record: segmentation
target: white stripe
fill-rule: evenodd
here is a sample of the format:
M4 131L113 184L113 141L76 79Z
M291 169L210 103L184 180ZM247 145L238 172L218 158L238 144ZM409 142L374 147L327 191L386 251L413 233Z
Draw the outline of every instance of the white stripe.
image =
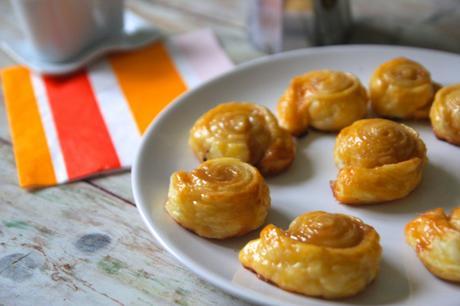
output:
M31 80L41 119L42 124L44 128L46 138L51 157L53 167L57 182L58 183L62 183L68 181L68 175L56 128L53 116L51 110L44 82L41 76L31 72Z
M136 151L140 143L141 135L136 125L135 120L124 95L120 87L110 63L106 60L102 60L88 68L88 76L94 92L96 99L115 148L122 167L129 166L132 164Z
M192 66L188 63L186 59L181 53L181 51L176 44L174 38L173 38L164 43L175 65L178 70L181 77L184 81L189 89L196 87L203 82L194 70Z

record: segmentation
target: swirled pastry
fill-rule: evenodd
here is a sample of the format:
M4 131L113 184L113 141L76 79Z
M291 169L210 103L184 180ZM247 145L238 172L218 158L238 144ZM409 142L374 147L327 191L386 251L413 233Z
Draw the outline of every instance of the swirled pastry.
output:
M168 198L165 207L169 214L177 223L203 237L221 239L243 235L261 226L267 215L270 204L269 189L263 178L256 168L235 158L216 158L203 163L197 168L190 172L178 171L171 176Z
M292 163L295 157L295 141L288 132L280 128L274 115L265 107L250 103L229 102L220 105L212 109L199 118L190 131L189 143L194 152L201 161L222 157L233 157L256 166L264 175L276 174L288 168Z
M369 204L393 200L405 197L420 183L422 176L422 169L426 159L426 149L425 145L416 132L408 126L384 119L363 119L342 130L337 137L334 152L335 163L340 169L336 180L331 185L334 195L338 201L347 204Z
M379 243L379 236L373 228L356 218L341 214L333 214L320 211L315 211L298 216L290 225L288 230L284 231L273 225L266 226L260 233L260 238L249 242L240 252L239 259L243 266L253 271L263 279L267 280L286 290L312 296L316 296L331 299L352 296L363 290L377 276L381 254L381 247Z
M387 117L409 119L421 119L428 118L429 110L431 106L437 86L432 82L430 74L427 69L418 63L403 57L399 57L384 63L376 69L371 78L369 89L371 104L373 111L377 114Z
M435 100L431 108L430 115L431 122L434 132L437 137L453 144L460 145L460 84L457 84L445 87L438 91L435 97Z
M460 207L456 207L453 211L451 215L447 216L442 208L438 208L425 212L407 224L405 229L406 239L408 243L416 252L419 258L430 272L443 279L458 282L460 282Z
M279 101L278 106L278 116L281 127L285 128L292 134L297 136L306 132L309 126L324 131L337 131L357 120L363 118L367 112L367 93L357 77L350 73L328 70L317 70L293 78L289 86Z

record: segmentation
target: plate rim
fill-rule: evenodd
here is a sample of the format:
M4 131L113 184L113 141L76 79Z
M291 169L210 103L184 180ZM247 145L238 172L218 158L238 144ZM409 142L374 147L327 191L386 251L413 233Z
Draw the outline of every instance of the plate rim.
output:
M227 293L253 303L259 304L278 305L273 301L269 301L266 296L261 293L251 289L246 288L237 284L228 284L228 280L211 271L206 270L189 258L187 254L168 244L154 226L154 222L150 221L149 217L148 203L142 203L141 199L140 182L139 174L142 160L148 141L152 136L156 127L166 114L178 107L186 100L197 91L201 91L226 78L235 74L241 73L256 66L263 65L269 62L282 60L288 58L306 56L310 54L316 54L320 52L335 52L366 49L383 51L388 49L413 52L434 53L445 56L452 56L460 59L460 55L452 52L427 48L406 46L379 44L354 44L352 45L344 45L324 46L293 50L276 54L266 55L237 65L232 69L203 83L198 86L187 91L177 97L163 109L159 113L149 125L142 137L140 145L137 151L131 172L131 184L134 201L141 218L151 233L164 249L188 269L200 278L208 282ZM283 305L297 305L284 301Z

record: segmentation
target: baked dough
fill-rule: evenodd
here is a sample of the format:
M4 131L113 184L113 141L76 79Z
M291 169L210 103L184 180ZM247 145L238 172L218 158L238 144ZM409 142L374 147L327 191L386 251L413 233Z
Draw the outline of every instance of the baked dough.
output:
M366 91L357 77L350 73L328 70L317 70L293 78L289 86L279 101L278 106L278 116L281 127L285 128L294 135L298 136L305 133L310 126L323 131L337 131L357 120L363 118L367 112L367 106L368 100Z
M295 142L291 135L285 130L280 128L274 115L265 107L251 103L229 102L220 105L212 109L199 118L190 131L189 144L198 158L202 161L220 157L233 157L256 166L264 175L276 174L288 168L292 163L295 157Z
M352 296L363 290L377 275L381 256L381 247L379 243L379 236L373 228L356 218L341 214L334 214L321 211L314 211L299 216L290 224L289 229L285 231L273 225L266 226L260 233L260 238L249 242L240 252L239 259L243 266L255 272L259 277L273 283L283 289L307 295L332 299Z
M371 104L373 111L377 114L386 117L408 119L421 119L428 118L429 110L431 106L437 86L432 82L430 74L428 70L418 63L409 59L403 57L399 57L384 63L376 69L371 78L369 89Z
M216 158L203 163L197 168L190 172L178 171L171 175L168 197L165 207L167 212L177 223L203 237L221 239L243 235L261 226L267 215L270 204L269 189L262 176L256 168L235 158Z
M439 138L456 145L460 145L460 84L455 84L453 85L447 86L438 91L435 97L435 100L431 108L430 115L431 122L435 135Z
M420 183L422 176L422 169L426 161L426 148L416 131L405 125L384 119L363 119L342 130L337 137L334 152L334 156L337 167L340 169L336 180L331 183L332 190L337 200L343 203L356 205L363 204L369 204L393 200L405 197Z
M408 223L405 229L406 238L408 243L416 252L422 262L430 272L443 279L456 282L460 282L460 207L456 207L453 211L451 215L447 216L442 208L437 208L424 213Z

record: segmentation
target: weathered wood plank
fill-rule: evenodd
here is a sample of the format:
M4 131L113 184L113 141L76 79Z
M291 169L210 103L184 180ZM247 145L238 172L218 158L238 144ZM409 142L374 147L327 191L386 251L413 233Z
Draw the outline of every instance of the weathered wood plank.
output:
M221 292L212 286L200 280L178 263L157 244L145 228L134 206L124 203L104 193L85 183L77 183L30 193L19 188L15 179L15 171L11 148L8 144L0 142L0 225L0 304L11 305L56 305L66 303L77 305L158 305L169 304L192 305L240 305L242 302Z
M131 171L128 170L124 172L111 175L93 178L87 181L96 186L105 192L111 193L111 194L133 204L134 206L134 200L131 187Z

